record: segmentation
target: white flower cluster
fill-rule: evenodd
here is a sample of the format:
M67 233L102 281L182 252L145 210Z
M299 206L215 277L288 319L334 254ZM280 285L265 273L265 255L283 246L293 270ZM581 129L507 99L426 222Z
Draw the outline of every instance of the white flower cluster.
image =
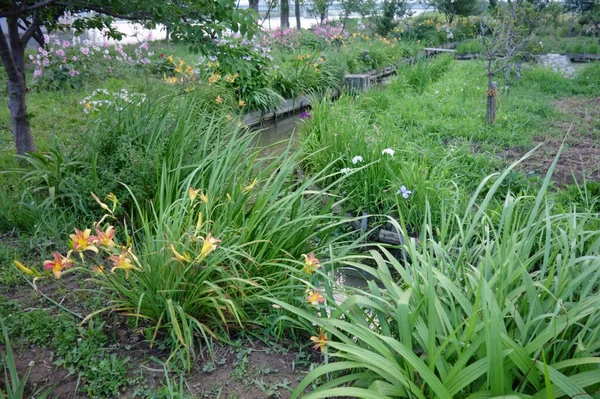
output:
M86 114L97 112L107 109L114 109L117 111L122 111L126 105L130 105L139 106L146 101L146 95L143 93L130 93L125 89L121 89L120 91L110 92L105 89L96 89L91 94L78 103L83 106L83 109Z

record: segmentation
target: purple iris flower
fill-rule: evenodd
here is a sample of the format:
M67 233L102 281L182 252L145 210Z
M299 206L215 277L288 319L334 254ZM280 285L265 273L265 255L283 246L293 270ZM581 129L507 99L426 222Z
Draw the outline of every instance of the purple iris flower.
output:
M400 194L404 197L402 198L408 199L409 197L409 195L413 194L413 191L407 190L405 186L403 185L402 185L396 194Z
M309 114L307 111L305 111L303 112L299 115L299 118L311 118L310 112Z

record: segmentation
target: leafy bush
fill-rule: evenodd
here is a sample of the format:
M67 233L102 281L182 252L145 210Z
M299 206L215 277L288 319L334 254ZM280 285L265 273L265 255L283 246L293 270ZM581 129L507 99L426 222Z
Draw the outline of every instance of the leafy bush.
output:
M151 63L150 59L154 54L149 48L149 44L145 41L133 49L134 57L126 53L124 47L119 44L109 45L107 41L100 45L87 40L78 45L74 36L69 40L60 40L56 34L52 33L43 35L47 48L39 47L36 54L31 54L29 57L35 68L33 76L33 87L49 90L80 87L94 78L104 77L108 74L113 74L124 66L130 67L147 65ZM61 28L67 31L71 22L62 21Z

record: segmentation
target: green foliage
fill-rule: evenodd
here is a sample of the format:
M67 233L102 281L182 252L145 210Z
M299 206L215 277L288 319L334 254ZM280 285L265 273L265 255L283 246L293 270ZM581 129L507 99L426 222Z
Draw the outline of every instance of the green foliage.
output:
M447 34L441 31L442 24L439 15L420 14L413 19L410 29L406 31L406 36L414 40L418 40L427 45L439 45L447 40Z
M160 162L169 150L179 144L172 140L177 131L186 128L165 109L162 114L149 112L154 102L169 101L181 102L192 101L196 107L217 111L228 110L224 105L233 103L232 96L225 91L220 92L224 103L217 104L213 90L200 87L182 97L173 97L167 92L159 92L154 99L137 105L130 105L115 113L113 118L105 118L106 113L98 114L97 119L89 124L85 133L86 145L71 151L62 147L53 139L49 154L34 154L23 158L31 167L18 170L23 174L23 179L31 189L32 194L40 195L43 199L42 206L57 206L63 209L68 209L80 216L91 218L98 214L91 210L98 208L89 193L94 192L102 199L113 191L122 203L124 211L129 212L133 207L132 199L126 186L135 191L139 201L143 202L153 197L157 189ZM158 125L164 134L156 135L149 134L147 126ZM206 111L204 123L209 124L211 111Z
M441 57L433 61L431 61L424 58L420 58L412 65L404 65L400 73L406 84L418 92L421 92L431 84L439 80L450 67L452 62L452 57Z
M399 23L395 18L402 19L410 13L410 6L405 0L384 0L381 6L381 10L379 15L375 15L371 19L374 25L374 32L382 36L386 37L397 27Z
M481 40L477 39L473 39L460 43L456 48L456 54L478 54L482 52L483 48L481 42Z
M364 398L405 397L432 398L503 396L546 398L551 395L591 397L600 380L597 336L600 319L600 296L594 288L600 278L597 253L600 235L592 223L594 214L574 212L557 213L547 195L552 168L535 196L507 196L497 218L491 204L498 188L516 163L498 178L482 200L475 193L465 212L450 210L439 224L431 224L429 215L423 219L419 244L411 241L401 248L403 255L398 257L382 247L372 251L368 256L356 256L340 262L342 266L360 269L373 279L364 290L352 290L340 303L328 294L326 308L318 315L278 301L273 302L326 331L329 356L338 360L321 366L310 372L291 397L322 398L340 395ZM459 223L458 234L447 234L455 223ZM313 383L317 387L305 396L301 395ZM491 176L483 180L478 191L482 190ZM375 266L366 266L367 259L375 262ZM328 374L327 382L319 379ZM405 234L407 230L396 224Z
M427 2L427 4L431 5L439 12L444 14L449 25L451 25L456 17L466 17L470 16L474 12L477 5L478 4L476 0L432 0Z
M159 186L151 200L139 198L130 190L136 208L131 218L133 250L139 260L130 273L105 273L96 274L94 280L104 287L103 291L110 299L111 307L130 315L146 329L148 340L166 336L175 350L181 349L188 368L198 343L210 345L212 337L226 337L231 329L244 327L268 314L268 304L257 294L290 284L289 271L299 268L301 254L324 245L332 245L330 237L339 220L330 214L330 205L322 193L310 191L314 184L324 180L327 168L310 179L297 181L295 171L299 164L298 156L292 155L289 150L273 159L257 159L257 152L252 149L253 135L239 130L203 110L200 102L189 99L185 102L152 102L145 116L179 121L176 128L160 119L153 119L154 123L142 123L148 140L169 137L163 145L158 172ZM136 118L137 110L123 110ZM190 197L190 188L196 190L196 197ZM96 258L92 267L104 261ZM151 144L157 147L160 140Z
M0 398L17 399L21 399L25 397L25 387L31 370L29 369L22 378L19 376L15 361L14 353L9 339L8 334L3 318L0 318L0 325L2 328L2 334L4 343L6 347L6 353L2 363L4 363L4 368L5 392L0 389Z
M103 332L103 323L90 323L87 329L77 326L77 322L72 317L62 314L56 315L44 310L35 310L24 312L15 303L3 301L0 313L0 317L4 318L7 330L6 340L10 335L14 340L17 336L23 343L39 345L53 349L56 357L55 364L67 368L70 372L78 374L81 379L83 388L90 398L111 398L119 395L122 389L128 385L127 368L128 358L120 358L116 354L106 353L108 339Z

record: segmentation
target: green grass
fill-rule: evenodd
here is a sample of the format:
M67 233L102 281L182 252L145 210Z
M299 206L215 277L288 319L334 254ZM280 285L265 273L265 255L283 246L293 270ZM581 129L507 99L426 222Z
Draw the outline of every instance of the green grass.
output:
M3 125L3 145L0 202L0 232L15 232L0 253L2 283L16 285L21 277L10 265L15 257L37 270L54 249L64 254L73 229L116 227L115 247L104 245L99 255L74 256L78 272L87 277L94 266L103 266L103 272L91 275L100 288L98 313L111 310L127 314L149 339L174 350L167 363L191 367L193 357L217 337L227 342L241 330L259 328L276 338L304 339L307 333L315 334L313 322L329 334L328 352L341 360L312 371L296 394L313 382L317 388L306 397L359 396L442 397L515 394L544 396L551 380L553 395L577 395L597 379L596 360L598 223L594 217L596 187L590 183L555 196L548 192L549 178L540 190L512 168L500 176L484 177L507 167L495 154L508 147L531 148L534 136L560 137L563 132L549 126L570 116L558 114L551 99L575 95L598 96L600 65L585 65L572 81L543 68L526 66L521 81L499 83L497 124L484 126L486 76L482 64L441 58L401 67L389 85L358 96L343 95L333 104L326 99L316 103L302 126L299 150L290 143L280 154L264 159L253 146L255 135L237 126L239 87L222 81L209 86L204 79L213 71L202 71L199 82L169 85L158 77L136 78L126 73L106 82L93 81L81 89L61 92L31 91L32 123L41 152L20 164L13 158L8 127ZM308 47L274 54L282 70L252 89L257 99L247 107L272 107L282 93L291 96L337 88L344 71L362 71L396 63L420 46L360 38L327 50L312 48L307 60ZM58 352L61 365L81 368L89 395L113 397L127 384L125 359L106 354L107 339L94 312L88 329L79 329L71 319L45 314L16 312L7 322L12 333L30 344L46 344ZM138 106L86 116L79 102L98 87L147 93L148 101ZM407 257L396 258L385 249L358 254L373 229L389 221L406 235L418 235L421 243L400 248ZM338 288L328 273L341 266L358 268L382 281L334 305L333 294ZM360 216L366 211L372 224L361 233L349 232L347 221L332 212L339 206ZM319 317L305 303L307 285L329 298ZM96 225L105 212L90 195L91 191L104 201L112 191L122 204ZM159 42L159 51L196 62L182 47ZM302 256L315 252L322 270L307 276ZM132 270L114 269L110 255L121 255L131 261ZM216 246L206 253L208 237L214 237ZM168 380L168 392L177 392L177 382ZM411 192L406 199L398 192L402 186ZM196 198L189 197L189 188L198 190Z
M541 42L543 51L547 53L553 53L568 54L572 53L579 54L585 53L590 54L600 54L600 44L597 38L584 36L564 37L552 35L540 36L536 37L536 42Z
M81 380L81 388L89 397L100 398L106 398L118 396L123 388L127 387L131 382L127 374L129 368L127 364L129 359L108 352L109 347L108 338L103 331L103 323L91 323L85 328L78 327L76 320L69 316L49 312L45 310L37 309L25 312L14 302L2 300L0 311L0 316L6 325L5 339L10 337L12 344L23 344L36 345L54 350L54 365L65 367L71 372L77 374Z
M534 136L559 137L564 133L553 127L551 122L569 118L557 113L551 101L553 97L596 92L597 86L584 84L596 75L597 66L586 66L573 81L545 69L529 66L521 80L507 85L500 83L497 123L491 127L483 124L486 80L483 67L477 62L452 61L443 58L433 61L420 60L415 65L400 67L397 78L384 89L377 88L359 97L343 97L331 106L326 100L314 106L311 117L302 127L302 136L307 143L303 150L312 155L305 164L311 172L333 163L336 171L351 169L353 173L339 180L337 187L357 213L384 214L400 217L412 228L420 224L429 206L434 225L444 211L441 206L442 201L454 198L458 201L474 192L482 175L500 170L504 163L493 155L508 147L531 148ZM511 175L502 190L518 191L528 190L527 178ZM396 194L401 185L414 192L407 200ZM395 152L394 157L382 155L384 148L392 148ZM365 162L353 165L351 161L358 154Z

